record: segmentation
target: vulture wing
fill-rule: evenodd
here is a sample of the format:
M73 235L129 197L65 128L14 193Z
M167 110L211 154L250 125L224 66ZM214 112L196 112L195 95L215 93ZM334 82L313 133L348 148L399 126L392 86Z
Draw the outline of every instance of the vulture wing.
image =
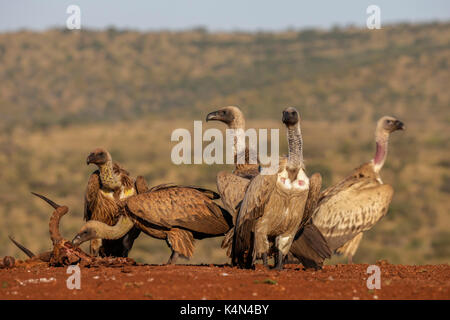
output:
M239 204L243 199L247 188L251 180L244 178L240 177L232 173L222 171L217 174L217 189L220 195L222 201L225 207L233 216L235 221L237 214L237 208Z
M152 188L149 192L131 197L125 202L129 212L135 216L144 223L168 229L175 228L185 229L194 232L206 235L220 235L225 233L230 229L231 219L228 212L216 204L213 200L218 195L212 191L200 188L171 185L164 185Z
M91 175L88 181L87 187L85 192L84 215L84 220L86 221L91 220L93 211L96 204L98 193L100 190L100 183L101 185L99 172L100 171L96 170Z
M308 197L306 202L302 220L299 230L309 221L317 206L318 201L320 196L320 191L322 184L322 178L320 173L315 173L310 177L309 182L309 188Z
M217 188L221 198L222 202L227 210L230 212L233 217L233 225L235 225L236 221L237 214L239 210L239 206L244 198L245 192L251 180L241 177L235 174L222 171L217 174ZM231 228L225 236L223 241L221 247L227 250L227 255L230 256L231 254L232 241L234 234L234 228Z
M299 230L291 247L290 252L292 254L301 261L306 268L319 268L323 265L323 260L330 257L332 252L329 248L326 240L317 227L312 224L310 220L316 208L319 199L322 180L320 173L315 173L309 178L310 186L308 196L302 221Z
M369 177L355 178L350 177L341 183L338 189L334 188L321 199L312 219L314 225L320 230L327 240L330 248L333 251L340 247L360 233L369 229L386 214L393 195L393 188L389 185L381 184L375 179Z
M277 179L277 175L259 175L252 179L247 189L238 214L234 230L234 235L232 251L232 258L233 262L246 267L251 266L253 262L253 257L249 258L253 253L253 239L252 235L254 231L254 225L257 219L263 215L265 206L269 198L275 187Z
M145 193L149 191L148 185L144 177L142 176L138 176L136 179L135 183L135 187L138 194Z

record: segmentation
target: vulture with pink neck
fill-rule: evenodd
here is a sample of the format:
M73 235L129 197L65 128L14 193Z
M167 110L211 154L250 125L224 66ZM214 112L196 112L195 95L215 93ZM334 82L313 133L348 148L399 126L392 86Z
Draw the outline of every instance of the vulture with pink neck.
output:
M373 159L357 168L345 179L323 191L319 197L317 206L312 216L311 222L318 228L326 239L331 250L335 253L347 256L350 264L358 247L364 232L372 228L387 213L393 194L393 187L383 183L380 176L380 171L384 164L387 156L388 142L390 134L395 131L405 129L404 124L394 117L384 116L378 121L375 132L376 152ZM291 248L291 253L296 257L296 248L301 245L295 241Z

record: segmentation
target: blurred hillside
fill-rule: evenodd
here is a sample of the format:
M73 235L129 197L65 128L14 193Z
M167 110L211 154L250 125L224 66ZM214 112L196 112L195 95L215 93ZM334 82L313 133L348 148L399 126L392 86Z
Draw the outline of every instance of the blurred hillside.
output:
M86 155L95 147L103 146L134 175L144 175L152 185L164 182L200 185L215 188L215 173L230 166L176 166L170 162L171 132L177 128L193 129L193 120L203 120L208 112L225 105L239 105L248 118L248 127L281 128L282 153L287 150L281 123L281 110L286 106L296 106L302 115L306 165L309 172L321 172L326 186L339 181L358 165L372 158L374 151L373 134L376 120L383 114L393 115L405 122L407 130L392 135L387 163L382 172L384 182L394 185L395 193L388 215L366 235L355 258L356 262L374 262L378 259L387 259L391 262L413 264L450 262L450 110L450 23L386 26L382 30L348 29L289 31L278 33L210 33L201 29L182 32L143 33L110 29L102 32L53 30L41 33L21 32L0 34L0 166L0 255L25 256L11 245L6 235L11 234L35 252L51 248L48 231L49 206L30 195L30 191L40 192L72 209L62 222L63 235L71 239L82 224L84 190L89 175L95 168L85 166ZM141 235L130 256L149 263L160 263L168 260L169 250L164 242ZM218 239L199 241L192 263L218 263L227 261ZM208 124L204 128L225 127L217 123ZM334 258L331 263L344 260Z

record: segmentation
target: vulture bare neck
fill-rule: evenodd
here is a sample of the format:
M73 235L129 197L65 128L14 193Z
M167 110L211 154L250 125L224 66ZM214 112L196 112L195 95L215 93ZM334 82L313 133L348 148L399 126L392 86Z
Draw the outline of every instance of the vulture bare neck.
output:
M376 152L373 160L375 172L379 172L383 166L385 162L387 157L388 147L388 136L385 137L377 138L376 143Z
M289 152L288 157L288 166L291 167L302 168L304 164L303 159L303 141L299 122L297 125L288 127L287 134Z
M121 216L118 221L116 225L110 226L106 224L99 221L93 220L89 220L88 224L95 229L97 236L102 239L114 240L122 237L129 232L134 225L134 222L129 218L125 216Z
M233 154L234 158L235 166L233 173L239 176L247 178L251 178L259 173L259 161L255 151L252 155L249 146L246 145L245 136L245 121L242 116L239 117L229 125L229 129L235 130L235 134L233 139Z

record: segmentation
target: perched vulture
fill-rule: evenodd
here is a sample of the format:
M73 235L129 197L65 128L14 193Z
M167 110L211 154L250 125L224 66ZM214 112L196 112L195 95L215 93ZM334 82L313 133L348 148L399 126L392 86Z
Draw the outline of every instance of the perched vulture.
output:
M98 166L98 170L94 171L91 175L89 179L85 194L85 203L84 218L86 221L93 220L99 221L107 224L111 226L116 224L120 215L118 203L119 201L136 194L138 189L134 180L118 163L112 161L112 158L109 152L102 148L96 148L87 158L87 164L94 164ZM140 230L135 227L121 238L116 240L96 239L92 239L90 246L91 255L126 257L131 249L135 239L139 236ZM137 182L144 181L142 177L138 177ZM145 189L140 191L145 193Z
M305 171L302 149L303 145L300 127L300 118L296 109L291 107L284 110L282 119L287 128L287 134L289 150L288 158L281 158L277 173L269 175L261 174L252 179L247 189L238 214L236 221L232 246L232 263L242 268L253 268L256 258L262 258L265 266L267 266L267 257L273 246L276 251L276 268L281 269L283 265L283 259L288 253L293 240L303 221L303 215L309 191L310 183Z
M233 225L235 222L239 203L243 200L246 189L251 179L259 174L259 163L250 163L250 154L248 146L245 147L245 154L244 163L238 163L238 153L237 140L235 137L233 146L235 165L233 172L222 171L217 174L216 181L218 192L225 207L233 217ZM208 114L205 121L220 121L226 124L228 129L240 129L245 133L245 119L243 114L239 108L234 106L227 106ZM230 256L231 252L231 245L234 232L233 228L226 234L221 247L227 249L227 255Z
M95 238L110 239L120 239L134 227L135 227L152 237L165 240L172 251L168 264L173 264L179 255L189 259L192 255L194 248L194 239L199 239L222 236L232 227L232 219L229 213L214 202L220 196L214 192L203 188L188 186L181 186L165 184L151 188L148 192L136 195L123 200L120 205L122 214L114 226L110 226L104 223L92 220L87 222L81 229L72 242L76 245Z
M390 134L397 130L404 130L404 123L392 117L385 116L378 121L375 134L376 142L376 153L374 159L354 170L350 175L340 182L328 188L321 193L317 206L312 217L312 224L319 229L326 239L332 252L347 255L350 264L362 238L363 232L370 229L386 214L393 195L393 188L389 185L383 183L379 173L386 159L389 139Z

